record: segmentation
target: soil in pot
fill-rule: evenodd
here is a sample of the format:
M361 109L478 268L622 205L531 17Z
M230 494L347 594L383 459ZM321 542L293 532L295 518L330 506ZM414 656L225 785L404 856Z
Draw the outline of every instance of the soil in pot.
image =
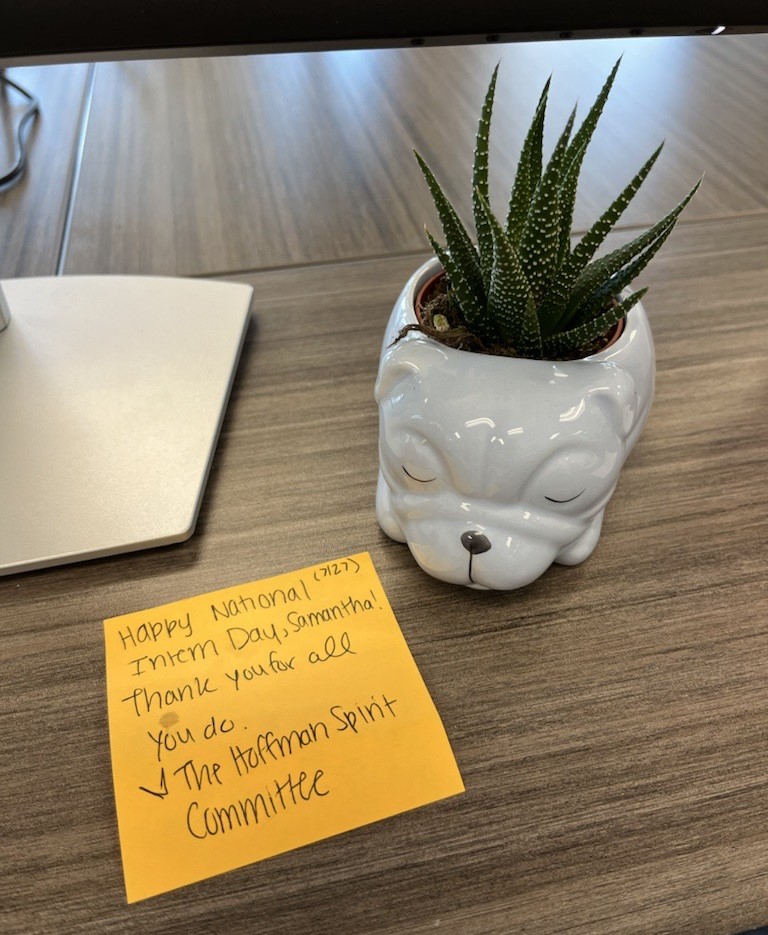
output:
M461 312L450 294L445 274L441 272L427 281L416 297L415 310L418 323L405 326L395 340L394 344L410 331L419 331L447 346L455 349L498 356L518 357L515 349L505 345L485 342L466 326ZM572 360L584 358L604 350L617 341L624 329L624 318L605 335L600 336L570 356L557 358L561 360Z

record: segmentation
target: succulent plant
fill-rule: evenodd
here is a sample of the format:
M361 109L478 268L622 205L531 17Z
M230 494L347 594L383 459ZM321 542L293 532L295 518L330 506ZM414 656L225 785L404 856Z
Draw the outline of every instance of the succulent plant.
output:
M449 301L457 314L461 330L469 331L486 351L536 359L559 359L585 356L646 293L647 289L625 295L625 290L662 246L702 181L698 182L676 207L641 235L598 259L592 259L638 190L658 158L663 145L659 146L608 208L573 248L571 230L578 182L583 160L618 71L618 60L578 130L573 133L576 112L574 108L545 166L542 157L542 143L550 81L545 85L521 151L504 226L496 217L489 206L489 134L499 65L495 68L486 94L477 132L473 171L473 210L476 235L475 243L423 158L415 153L434 200L446 241L442 247L429 231L425 232L447 276Z

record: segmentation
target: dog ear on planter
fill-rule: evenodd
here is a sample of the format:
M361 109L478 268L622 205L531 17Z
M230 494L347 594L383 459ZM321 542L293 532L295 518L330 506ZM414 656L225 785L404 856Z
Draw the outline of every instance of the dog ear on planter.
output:
M395 386L404 379L416 376L420 377L424 369L430 369L439 364L446 364L447 356L444 348L436 342L424 340L417 336L399 341L384 352L382 356L374 392L375 401L379 403L391 394Z
M617 430L620 438L625 442L630 438L642 415L640 398L635 382L630 373L621 366L608 362L602 362L604 378L599 385L587 393L588 399L602 409L611 423Z

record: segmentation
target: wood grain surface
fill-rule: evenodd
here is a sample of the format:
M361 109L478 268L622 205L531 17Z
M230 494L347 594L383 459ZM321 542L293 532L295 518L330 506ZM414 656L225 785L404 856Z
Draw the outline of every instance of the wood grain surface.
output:
M686 214L687 221L768 210L768 100L765 69L768 35L532 44L99 64L66 267L68 273L114 272L178 274L212 274L424 250L423 222L433 219L429 196L411 151L417 147L465 211L470 199L469 170L480 107L493 66L501 62L492 150L492 195L501 202L507 197L522 138L544 81L553 73L550 142L578 98L583 115L618 55L625 54L616 87L588 156L575 223L581 229L603 211L663 138L667 150L622 222L628 226L657 220L706 172L706 184Z
M533 585L508 595L476 592L431 580L416 567L406 547L386 539L374 520L377 418L372 390L382 330L395 296L417 259L401 257L254 274L253 320L196 534L187 544L0 580L0 730L0 929L8 933L267 933L277 935L385 935L439 931L456 935L583 933L728 935L768 921L768 776L765 753L768 700L768 589L765 572L768 447L765 309L768 224L765 215L684 225L643 279L652 286L646 301L658 352L657 392L649 422L621 477L596 553L581 567L554 567ZM124 898L109 758L101 619L346 554L368 549L452 742L467 788L465 794L129 907Z
M51 275L55 273L62 242L87 82L88 69L84 64L9 69L7 76L38 97L41 110L27 135L27 169L16 185L0 192L0 277ZM4 89L0 91L0 174L5 174L16 161L16 127L27 106L25 99L16 90Z

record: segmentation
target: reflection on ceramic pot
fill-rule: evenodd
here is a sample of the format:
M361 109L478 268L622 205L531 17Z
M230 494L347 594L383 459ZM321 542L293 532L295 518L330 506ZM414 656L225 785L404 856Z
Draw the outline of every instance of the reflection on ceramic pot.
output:
M558 362L492 356L451 349L414 330L392 345L403 326L415 322L414 301L421 287L441 269L433 259L411 276L393 309L384 338L375 392L380 412L380 467L376 500L377 518L384 532L397 541L406 542L420 567L438 579L482 589L512 590L534 581L554 562L567 565L579 564L593 552L599 538L605 508L616 486L621 467L639 435L651 405L655 368L653 344L647 317L640 303L629 312L622 335L608 348L581 360Z

